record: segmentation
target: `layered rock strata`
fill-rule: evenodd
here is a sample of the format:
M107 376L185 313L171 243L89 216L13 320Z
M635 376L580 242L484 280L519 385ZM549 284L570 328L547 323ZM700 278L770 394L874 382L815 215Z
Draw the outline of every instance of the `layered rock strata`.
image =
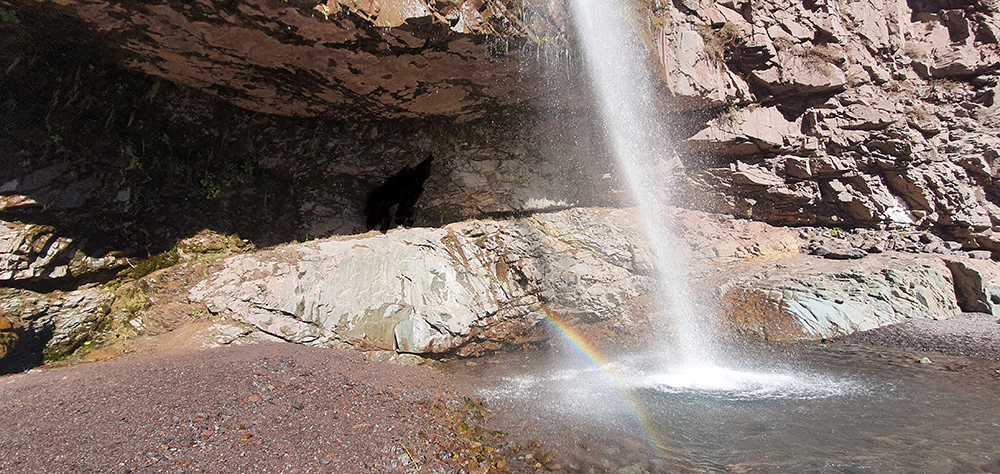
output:
M228 259L225 268L191 290L191 299L282 339L306 344L329 345L349 344L362 348L413 353L447 353L472 355L541 340L535 326L552 313L573 322L599 322L615 319L635 308L652 283L643 273L650 263L627 236L634 234L625 211L580 209L513 221L470 221L435 229L412 229L359 238L329 239Z
M282 2L255 0L238 3L205 1L193 3L164 1L141 5L115 2L82 2L71 5L79 16L103 31L112 30L129 38L124 47L134 53L134 66L170 81L212 91L238 106L259 112L296 116L336 116L394 118L470 114L482 114L485 104L502 105L516 103L533 94L531 85L523 81L518 45L524 42L520 33L530 28L513 28L512 21L522 23L515 2L470 0L457 2L402 0L375 2ZM542 33L555 25L535 25Z
M470 221L435 229L396 230L385 235L346 239L329 239L228 259L223 269L191 290L191 299L282 339L308 344L343 345L396 352L476 354L536 341L541 337L533 328L549 317L583 327L613 321L635 334L658 310L654 295L659 285L650 275L649 251L634 224L633 211L577 209L522 219L503 221ZM844 262L799 254L806 241L794 231L685 210L673 214L684 233L684 252L691 258L695 292L708 291L720 304L705 306L722 327L745 336L780 341L828 338L917 318L945 319L967 308L993 310L997 303L995 264L951 253L946 256L891 251Z
M7 373L9 369L26 368L41 362L45 352L52 360L67 356L82 346L96 344L108 327L110 308L116 297L108 291L94 287L67 292L38 293L26 290L0 288L0 345L6 358L0 355L0 373Z
M365 191L418 156L435 153L442 168L426 201L435 210L423 224L439 224L490 213L620 204L623 195L579 77L578 53L570 49L572 30L562 2L537 2L396 0L379 2L245 2L237 4L158 2L146 4L70 3L69 10L97 31L119 32L134 68L204 92L253 112L326 118L295 129L271 117L242 115L235 130L215 125L231 119L231 109L214 118L205 103L183 107L171 96L168 116L225 139L209 148L233 150L233 135L252 146L230 167L274 171L265 178L293 177L286 190L248 189L242 206L262 205L246 196L265 194L289 196L272 217L299 213L298 236L313 237L352 232ZM686 180L679 204L777 224L875 228L897 226L928 229L968 250L998 251L996 167L1000 126L995 98L998 86L997 7L989 1L905 2L897 0L739 3L705 1L637 2L635 24L661 66L664 85L654 99L672 125ZM33 205L89 211L97 199L128 209L144 190L93 179L93 174L62 169L57 185L28 186L33 169L3 174L3 209L24 209ZM426 134L386 133L400 127L385 120L400 117L457 121L485 117L438 144ZM141 158L136 150L162 140L173 154L179 139L165 133L118 145L124 168ZM238 199L223 188L247 175L222 176L223 168L198 171L209 195ZM521 128L493 123L513 110L531 110ZM57 105L70 102L76 88L43 98ZM21 162L40 161L31 150L10 150L24 155ZM563 128L546 126L544 117L570 122ZM151 84L146 95L153 104L161 87ZM6 65L16 72L25 66L11 58ZM85 63L76 78L87 77Z
M0 151L15 157L1 169L0 281L22 292L80 285L92 274L132 265L118 253L139 255L144 242L179 240L177 227L192 220L191 195L154 187L174 170L217 207L215 216L241 215L244 228L290 229L268 243L357 231L365 193L414 157L433 152L442 166L428 182L422 225L440 225L473 216L591 205L620 205L627 202L594 120L573 79L577 62L564 37L572 34L560 2L504 2L399 0L380 2L216 2L70 3L66 10L124 45L133 67L265 115L234 114L180 90L160 94L160 82L142 83L149 91L88 90L86 81L103 77L83 62L57 74L46 89L43 130L31 130L27 141L0 139ZM757 303L723 310L742 332L768 338L825 337L910 317L945 317L961 310L992 312L998 298L991 264L966 258L998 254L997 224L998 91L998 7L991 1L724 2L640 2L637 23L663 68L662 104L678 140L677 159L647 173L685 173L679 203L779 225L826 225L833 239L807 235L809 252L848 259L827 269L724 282L734 301ZM379 289L431 269L405 249L426 253L435 271L454 272L448 286L470 310L421 285L418 293L434 304L404 302L392 294L356 301L335 320L322 311L287 304L305 300L292 280L231 270L231 280L207 282L193 295L261 330L310 343L355 343L384 349L473 353L523 341L519 332L480 336L495 323L531 327L548 308L584 322L643 313L651 286L640 240L618 211L575 210L524 220L505 220L481 235L468 224L386 237L379 244L400 257L396 274L376 274ZM696 261L712 262L709 269L763 257L767 248L715 225L728 220L703 217L679 223ZM321 273L344 262L366 262L364 251L329 240L283 250L288 255L260 254L274 268ZM94 151L71 141L55 119L76 107L94 128L147 129ZM138 96L128 107L91 118L94 100L109 95ZM29 10L52 6L16 3L0 33L26 28ZM356 315L370 310L393 330L373 337ZM20 314L5 316L4 340L12 341L32 318ZM67 222L95 221L103 215L101 232L68 236ZM5 77L22 72L34 61L3 53ZM870 253L932 251L906 265ZM123 236L89 251L83 243L114 227ZM289 293L255 295L247 285L258 277ZM210 138L183 149L181 131L199 128ZM5 112L23 112L29 101L4 95ZM858 246L839 234L856 227L868 234ZM142 115L149 103L162 108L163 121ZM530 113L501 122L514 105L530 108ZM449 252L476 256L473 271ZM289 125L279 115L320 117ZM232 261L258 271L253 257L236 257ZM741 311L773 314L774 325ZM384 296L398 307L371 307ZM219 164L192 171L195 161ZM758 224L732 220L745 231ZM573 211L590 223L573 224Z

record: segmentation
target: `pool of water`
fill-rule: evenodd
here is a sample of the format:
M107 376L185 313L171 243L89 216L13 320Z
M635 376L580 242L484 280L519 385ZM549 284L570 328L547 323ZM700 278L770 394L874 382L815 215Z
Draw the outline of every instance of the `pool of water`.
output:
M546 446L564 470L576 472L764 472L852 472L901 473L1000 472L1000 376L982 363L975 371L955 359L922 365L902 352L880 351L853 346L758 346L746 347L721 364L680 369L667 357L654 352L634 353L619 350L599 364L566 348L502 356L477 362L475 366L457 363L447 366L457 382L488 402L496 415L490 423L522 442L538 441Z

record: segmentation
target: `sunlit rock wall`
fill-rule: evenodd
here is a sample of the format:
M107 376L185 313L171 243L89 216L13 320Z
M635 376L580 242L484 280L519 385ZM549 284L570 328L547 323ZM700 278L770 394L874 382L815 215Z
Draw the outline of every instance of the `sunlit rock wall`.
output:
M670 337L666 334L647 334L651 322L662 316L655 294L665 291L653 275L649 251L633 209L580 208L519 219L462 222L435 229L410 229L346 238L334 238L226 258L223 267L190 290L190 300L221 316L233 318L269 335L297 343L408 353L473 355L536 343L549 337L552 324L570 324L597 338ZM686 254L698 316L731 335L779 341L828 338L916 319L945 319L964 311L1000 312L1000 273L990 261L971 259L959 252L936 255L888 251L853 260L832 260L798 253L804 239L801 233L756 222L678 209L662 217L676 221L681 253Z
M998 82L997 26L1000 22L995 1L913 2L873 0L860 2L782 1L747 3L692 1L653 11L660 22L660 53L672 94L686 99L687 108L722 107L722 111L702 129L684 139L681 153L696 187L715 198L716 209L768 222L796 225L861 226L918 225L960 242L967 249L1000 249L993 232L1000 219L995 181L1000 139L999 104L995 104Z
M830 338L902 322L909 319L946 319L961 312L954 292L956 287L951 272L943 260L934 257L894 256L890 258L871 257L855 262L824 266L789 265L788 270L779 274L759 275L752 281L737 283L722 298L723 312L737 332L772 341Z
M623 206L629 202L607 153L602 128L594 116L564 1L453 1L316 2L263 0L220 2L11 2L0 31L8 45L36 35L24 50L1 50L3 134L0 143L0 283L20 291L65 289L110 278L137 257L147 258L205 227L240 234L264 245L364 231L362 210L368 192L404 166L434 154L434 168L418 207L417 226L437 227L471 217L506 217L578 206ZM929 230L945 238L953 249L995 255L1000 249L1000 201L996 184L1000 156L998 8L994 1L770 1L750 3L686 1L631 3L635 25L663 79L654 101L670 126L681 168L648 169L649 173L682 172L678 204L776 224ZM66 44L40 59L37 47L56 27L76 43L97 42L122 53L127 66L157 78L129 79ZM994 311L996 288L969 263L947 263L960 307ZM738 244L717 242L693 251L754 251ZM836 318L809 334L835 333ZM99 104L116 96L127 100L102 109ZM10 131L33 120L33 130ZM481 306L476 317L491 313L493 306ZM579 306L587 293L570 298Z
M632 243L636 231L629 211L579 209L525 219L494 221L468 221L434 229L395 230L385 235L327 239L226 259L224 268L192 289L190 299L272 335L294 342L317 345L348 345L364 349L416 353L452 353L474 355L543 340L549 336L535 327L550 315L578 324L610 323L621 328L641 314L639 310L653 282L649 276L647 251Z

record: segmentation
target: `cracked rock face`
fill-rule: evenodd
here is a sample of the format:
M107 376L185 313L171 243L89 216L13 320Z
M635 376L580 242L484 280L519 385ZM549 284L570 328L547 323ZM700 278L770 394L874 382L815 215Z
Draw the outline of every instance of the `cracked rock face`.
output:
M631 308L650 282L635 270L636 251L623 236L632 235L626 211L585 212L581 209L531 219L500 221L469 221L435 229L396 230L383 235L346 239L330 239L227 259L225 269L191 289L190 299L204 303L213 312L223 312L262 331L292 342L329 346L350 345L354 347L410 353L455 353L469 356L536 341L543 337L535 327L548 314L557 314L574 321L591 322L611 320Z
M995 99L1000 61L996 35L997 9L993 2L966 2L959 8L947 2L903 2L892 0L854 2L768 2L744 9L733 4L699 2L686 13L667 8L656 13L665 18L663 51L669 83L682 85L677 93L729 108L684 141L688 175L703 192L715 195L720 210L777 224L880 227L915 225L936 230L942 237L960 242L965 250L998 250L992 231L1000 222L993 168L1000 147ZM696 31L704 38L700 41L684 31Z
M82 345L89 344L108 315L114 296L109 292L99 288L91 287L68 292L53 292L45 294L20 289L0 288L0 338L0 360L4 352L9 352L12 360L17 351L32 351L36 346L44 347L47 356L55 359L68 355ZM7 373L7 361L0 361L0 373Z
M86 255L72 239L59 235L57 229L51 226L0 221L0 283L17 286L57 280L66 277L81 277L99 271L120 267L124 260L110 255L95 257Z
M201 312L201 305L222 317L216 332L219 345L246 339L277 339L311 345L356 348L380 354L448 354L470 356L537 343L551 336L544 321L551 318L600 337L640 337L661 314L656 296L664 292L651 265L650 252L634 209L577 208L518 219L461 222L438 228L400 229L351 237L336 237L226 257L213 265L213 272L176 287L168 270L145 277L140 285L156 280L185 303L182 317ZM1000 273L993 262L974 259L929 233L904 235L882 232L824 234L807 245L808 233L725 216L675 208L661 220L674 223L675 238L684 254L702 317L711 318L734 334L771 340L826 339L916 318L945 319L965 310L1000 313ZM50 332L52 347L80 345L107 314L114 296L97 288L43 295L25 290L4 289L4 314L12 324L0 329L8 348L23 334ZM799 253L817 242L830 247L832 241L866 255L860 259L834 260ZM156 321L172 309L146 308L132 324L142 334L141 321Z
M299 343L417 354L447 353L468 356L536 342L548 337L537 325L548 318L592 331L608 329L638 336L658 315L657 295L664 290L651 271L649 249L636 222L636 210L579 208L525 219L459 222L440 229L410 229L347 239L328 239L227 258L223 269L191 289L189 298L268 334ZM805 237L784 227L677 209L668 215L676 224L680 244L704 315L734 335L778 341L830 338L915 319L946 319L964 311L1000 312L1000 275L994 263L948 252L929 239L924 252L868 249L860 259L834 260L799 253ZM838 237L846 245L868 246L873 242L893 243L899 238L885 233L853 242L852 236Z
M911 318L944 319L958 314L960 310L955 295L955 284L948 267L941 259L911 256L904 259L895 258L869 257L854 264L839 264L825 271L818 268L792 267L778 275L730 290L723 299L730 323L738 327L737 331L771 341L830 338L901 322Z

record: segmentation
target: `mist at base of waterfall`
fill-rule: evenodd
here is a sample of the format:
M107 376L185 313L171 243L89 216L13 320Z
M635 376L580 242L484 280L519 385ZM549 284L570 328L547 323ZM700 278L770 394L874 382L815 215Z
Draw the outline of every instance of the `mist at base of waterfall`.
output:
M522 439L539 440L565 465L585 466L604 460L622 469L637 465L648 466L634 472L656 472L648 463L666 467L661 472L725 472L729 465L743 466L750 472L946 472L957 466L991 466L994 447L1000 446L1000 414L994 408L998 388L994 380L931 368L915 363L860 350L825 348L815 344L797 345L750 344L741 358L724 368L713 366L692 369L666 353L605 351L620 354L599 367L573 347L564 346L525 354L510 354L478 361L476 366L451 365L444 369L494 409L494 426Z

